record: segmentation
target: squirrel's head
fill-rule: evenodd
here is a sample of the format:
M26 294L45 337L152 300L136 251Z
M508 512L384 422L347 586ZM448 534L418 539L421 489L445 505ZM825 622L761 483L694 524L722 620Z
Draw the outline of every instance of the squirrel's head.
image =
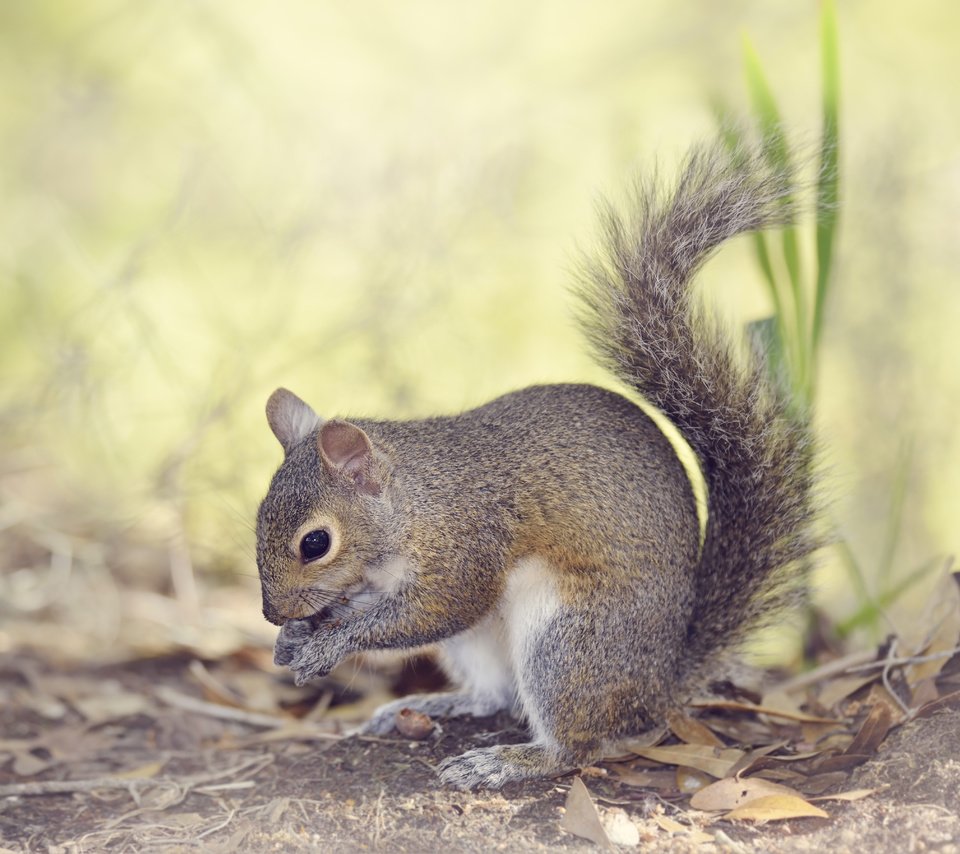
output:
M288 619L309 617L316 614L341 615L370 604L371 597L381 592L391 551L389 540L389 462L360 426L341 420L322 420L307 403L285 389L277 389L268 400L266 409L269 425L284 449L285 458L259 508L257 523L257 559L262 588L264 617L279 626Z

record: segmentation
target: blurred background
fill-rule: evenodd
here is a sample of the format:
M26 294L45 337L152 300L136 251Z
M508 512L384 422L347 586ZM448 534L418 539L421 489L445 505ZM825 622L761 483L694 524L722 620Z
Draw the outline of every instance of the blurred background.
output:
M260 616L252 528L256 505L282 455L262 416L265 399L278 384L295 390L323 414L411 417L460 410L527 383L564 380L609 381L593 366L573 322L572 271L595 235L594 204L655 161L669 168L690 144L714 133L716 102L747 110L741 39L750 34L792 132L815 140L820 128L819 4L792 0L734 0L705 4L609 2L363 3L227 0L11 0L0 5L0 180L0 652L31 645L73 658L144 654L181 643L212 656L241 643L270 643L275 631ZM827 312L817 417L826 452L832 520L844 545L825 554L817 581L817 603L846 634L871 640L890 629L886 619L859 619L866 611L908 621L957 544L960 473L960 287L960 7L945 0L840 0L838 8L841 84L841 214L835 282ZM703 292L738 328L770 312L749 241L739 241L710 263L702 277Z

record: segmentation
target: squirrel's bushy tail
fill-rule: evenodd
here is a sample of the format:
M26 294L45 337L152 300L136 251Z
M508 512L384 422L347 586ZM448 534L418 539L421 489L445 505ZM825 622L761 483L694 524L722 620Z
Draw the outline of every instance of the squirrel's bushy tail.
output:
M655 180L637 183L627 214L604 208L605 254L587 265L582 294L586 308L582 322L600 358L618 376L669 417L696 453L706 480L708 519L696 581L696 592L681 669L692 677L706 662L805 593L808 554L819 545L813 529L817 506L813 495L813 449L809 425L793 406L788 392L772 383L761 353L739 354L717 320L707 314L691 294L691 279L717 246L737 234L785 224L791 219L792 175L771 165L760 150L740 149L732 151L720 141L690 153L671 192Z

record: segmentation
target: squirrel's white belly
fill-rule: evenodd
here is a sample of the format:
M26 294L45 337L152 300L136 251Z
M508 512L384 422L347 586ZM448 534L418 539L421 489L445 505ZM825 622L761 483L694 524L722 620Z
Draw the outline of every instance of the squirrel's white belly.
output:
M496 610L470 629L440 644L441 660L450 678L474 699L474 715L491 714L501 709L512 707L527 719L535 735L545 740L547 732L529 695L530 688L516 675L530 672L527 662L534 650L537 641L560 607L560 601L551 571L547 563L537 556L530 556L517 562L510 571L504 594Z

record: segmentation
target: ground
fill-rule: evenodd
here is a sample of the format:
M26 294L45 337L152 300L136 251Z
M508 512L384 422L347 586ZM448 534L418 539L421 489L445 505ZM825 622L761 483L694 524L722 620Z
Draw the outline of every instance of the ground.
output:
M13 851L73 852L110 850L299 851L492 851L585 850L596 845L560 827L573 776L512 785L499 792L464 793L439 786L433 768L442 758L483 744L522 740L524 731L507 717L443 722L442 731L419 742L403 738L340 738L306 718L282 727L268 717L206 701L199 673L217 673L185 656L107 666L61 668L39 659L1 658L0 752L9 756L0 769L0 847ZM647 762L644 772L653 774L654 788L631 784L621 765L586 770L582 778L605 820L621 809L636 830L641 850L838 851L960 851L960 708L949 691L920 716L891 731L873 757L855 767L807 778L832 782L827 791L875 790L856 802L816 801L829 818L797 818L758 825L691 811L675 770ZM866 723L856 737L862 745Z

